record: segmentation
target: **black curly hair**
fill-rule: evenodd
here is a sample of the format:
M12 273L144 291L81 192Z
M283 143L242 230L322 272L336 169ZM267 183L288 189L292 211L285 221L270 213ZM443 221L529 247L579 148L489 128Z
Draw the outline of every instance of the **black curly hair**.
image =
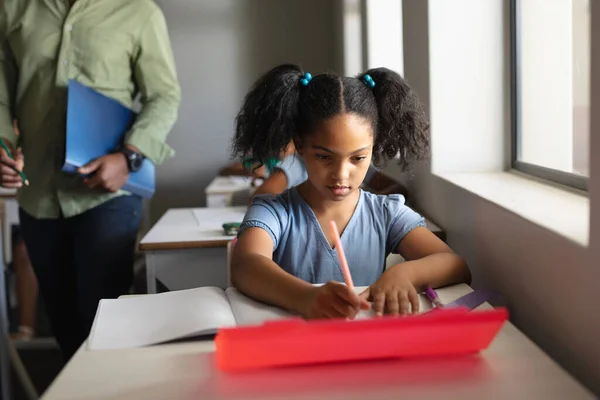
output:
M355 77L342 77L327 73L314 76L306 86L300 84L305 72L297 65L285 64L274 68L258 79L246 96L242 107L236 118L236 127L232 147L232 156L251 157L260 165L273 158L277 158L292 140L302 142L303 137L314 132L316 126L326 120L343 113L352 113L360 116L371 122L374 131L373 162L378 165L400 154L399 165L404 169L427 154L429 146L429 123L416 95L400 75L386 68L371 69ZM376 84L372 89L363 79L368 74Z

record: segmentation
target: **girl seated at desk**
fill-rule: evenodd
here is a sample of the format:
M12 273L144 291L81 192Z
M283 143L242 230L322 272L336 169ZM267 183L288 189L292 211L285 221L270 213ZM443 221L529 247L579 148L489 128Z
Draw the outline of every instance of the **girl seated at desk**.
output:
M419 303L417 293L426 287L438 287L470 280L470 273L464 260L426 228L422 217L406 206L402 195L380 196L360 189L372 159L376 162L401 154L400 164L403 168L425 155L428 147L428 123L415 94L398 74L385 68L372 69L356 77L341 77L331 74L312 76L293 65L280 65L262 76L247 95L238 117L233 147L236 155L251 155L261 161L278 154L292 140L306 167L307 178L303 183L276 196L256 196L245 215L232 256L231 271L232 282L240 291L259 301L272 304L310 318L354 317L360 309L368 308L371 301L376 314L404 314L418 311ZM337 224L355 286L369 286L360 296L340 282L344 281L328 225L332 219ZM400 253L406 261L385 270L385 259L390 252Z

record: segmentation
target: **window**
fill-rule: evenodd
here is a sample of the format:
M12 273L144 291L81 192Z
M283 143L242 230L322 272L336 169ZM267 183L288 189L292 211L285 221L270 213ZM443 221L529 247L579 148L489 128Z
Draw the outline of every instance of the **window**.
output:
M517 170L544 179L587 191L589 169L590 103L590 48L591 0L511 0L511 36L512 114L512 167Z

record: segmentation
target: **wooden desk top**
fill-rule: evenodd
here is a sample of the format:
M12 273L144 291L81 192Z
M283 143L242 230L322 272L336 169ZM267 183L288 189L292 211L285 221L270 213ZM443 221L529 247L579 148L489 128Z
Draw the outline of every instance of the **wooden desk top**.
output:
M506 323L489 348L479 355L417 360L395 360L284 368L232 374L222 373L215 368L214 344L211 340L171 344L124 350L88 351L82 346L45 393L42 400L58 400L203 399L342 399L346 400L433 399L437 400L498 399L547 399L568 400L595 399L593 395L577 382L510 323ZM449 302L471 291L467 285L458 285L437 291L442 302ZM485 303L481 308L491 307Z
M226 247L228 242L234 239L234 236L226 236L223 231L222 224L228 222L242 222L247 207L227 207L225 208L193 208L172 209L168 210L142 239L139 247L140 251L176 250L205 248Z

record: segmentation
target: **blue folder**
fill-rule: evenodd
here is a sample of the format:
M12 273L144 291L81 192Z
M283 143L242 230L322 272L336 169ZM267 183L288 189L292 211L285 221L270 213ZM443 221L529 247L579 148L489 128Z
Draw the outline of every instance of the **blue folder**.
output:
M66 172L76 173L78 168L90 162L95 159L112 152L122 143L125 133L131 128L137 114L119 102L73 80L69 80L68 87L68 96L65 161L62 169ZM122 189L145 198L151 198L155 191L155 165L148 159L144 159L142 167L139 171L130 173L128 181Z

